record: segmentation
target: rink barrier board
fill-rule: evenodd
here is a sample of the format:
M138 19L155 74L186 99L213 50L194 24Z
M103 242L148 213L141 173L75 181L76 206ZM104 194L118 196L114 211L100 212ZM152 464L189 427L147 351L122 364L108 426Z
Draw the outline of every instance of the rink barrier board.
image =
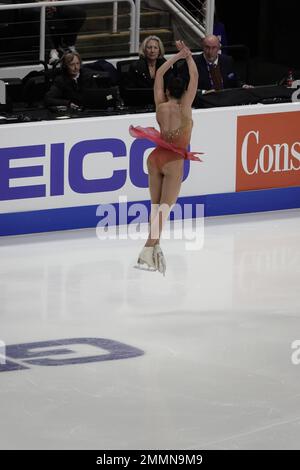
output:
M0 152L3 159L0 174L0 236L94 227L101 221L96 212L99 202L113 205L117 210L120 196L126 196L129 207L140 201L149 206L148 176L145 167L146 154L155 146L152 142L132 139L128 132L129 125L155 125L155 113L79 119L72 121L25 123L14 124L0 128ZM186 170L179 204L205 205L205 216L213 216L300 208L300 144L299 137L300 103L279 104L197 110L193 112L194 127L191 150L204 150L203 163L186 162ZM283 145L287 148L288 153L284 158L280 157L280 149ZM116 184L115 176L120 174L122 182ZM123 216L121 224L131 221ZM42 188L42 193L37 194L33 191ZM13 146L18 134L17 147Z
M300 208L300 186L298 187L281 188L240 192L182 197L178 199L178 203L182 206L184 204L191 204L195 208L197 204L204 204L204 217L282 210ZM88 228L96 227L101 218L95 214L99 205L93 205L89 206L72 207L2 214L0 214L0 236L17 235L54 231ZM126 203L128 208L134 204L139 203L146 205L149 212L150 207L150 200L144 201L135 201ZM127 217L127 223L131 222L136 216ZM119 203L115 203L116 214L118 214Z

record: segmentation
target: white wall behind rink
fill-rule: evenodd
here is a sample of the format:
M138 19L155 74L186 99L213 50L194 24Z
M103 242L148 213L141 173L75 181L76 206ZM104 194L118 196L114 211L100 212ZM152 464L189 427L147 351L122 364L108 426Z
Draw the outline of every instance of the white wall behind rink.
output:
M129 151L134 140L128 133L129 125L156 126L155 114L135 114L120 116L110 116L59 121L49 121L4 125L0 126L0 148L33 145L46 145L46 156L42 158L30 158L11 160L10 167L43 165L43 176L11 179L9 187L45 184L47 188L45 197L0 201L0 213L8 213L56 208L94 205L117 202L120 195L126 195L129 201L141 201L149 198L148 189L135 187L130 181L129 170ZM265 105L259 105L193 110L194 125L190 150L204 152L202 163L190 162L190 172L181 189L181 196L188 196L234 192L236 175L236 117L242 115L276 113L300 110L300 103ZM115 170L123 169L127 170L126 184L118 191L80 194L73 191L68 184L68 154L73 145L81 141L108 138L122 139L126 146L126 158L113 158L110 153L94 154L87 155L84 160L84 177L88 179L109 178ZM50 146L54 143L65 143L65 157L64 161L65 171L64 195L49 196L50 162ZM145 152L144 167L146 172L146 157L151 150Z

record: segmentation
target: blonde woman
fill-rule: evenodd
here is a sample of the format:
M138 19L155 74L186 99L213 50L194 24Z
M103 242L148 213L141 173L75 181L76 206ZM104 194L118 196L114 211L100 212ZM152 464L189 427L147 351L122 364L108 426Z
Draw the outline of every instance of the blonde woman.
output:
M134 88L153 88L156 74L157 71L162 64L166 62L164 55L165 52L163 44L161 40L158 36L150 35L142 42L139 53L139 59L130 67L127 79L127 87ZM171 70L167 72L165 79L167 80L171 74Z

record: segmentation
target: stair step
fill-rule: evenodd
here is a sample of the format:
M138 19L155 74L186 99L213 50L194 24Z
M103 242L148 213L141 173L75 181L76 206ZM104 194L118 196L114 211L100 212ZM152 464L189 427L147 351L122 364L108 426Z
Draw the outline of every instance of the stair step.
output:
M113 23L113 15L101 16L88 16L85 22L81 29L80 34L81 35L86 32L94 33L104 31L112 31ZM157 12L147 12L140 15L140 27L143 28L151 27L152 28L157 28L169 26L170 22L170 17L169 13L165 12L161 13ZM129 28L130 24L130 16L127 14L119 14L117 23L118 27L118 31L124 30Z
M87 14L87 16L93 16L98 15L96 16L105 15L103 16L111 15L113 11L113 3L107 3L105 4L90 4L86 6L84 6L84 8ZM118 14L123 13L129 13L130 11L130 7L129 3L125 2L121 2L119 3L118 4Z
M78 36L78 40L76 46L79 48L81 44L83 45L90 42L98 42L106 46L115 43L113 44L129 41L130 34L128 30L126 31L122 31L112 34L106 32L102 33L95 33L82 35ZM168 42L172 36L173 38L173 32L168 29L159 29L161 30L153 29L147 29L140 32L140 37L141 41L149 35L155 35L159 34L162 41L167 40Z
M76 46L83 58L102 57L110 57L129 53L129 37L130 39L129 31L122 31L115 34L103 33L80 35L77 41ZM159 35L167 50L170 49L174 49L173 40L173 32L168 29L162 29L158 30L154 29L141 30L140 39L141 43L148 35Z
M102 57L106 58L124 55L125 56L129 54L130 22L130 5L126 2L122 2L118 4L118 33L112 33L113 15L113 3L83 5L87 13L87 18L78 36L76 46L84 59L92 59ZM171 15L166 11L159 11L145 8L142 1L140 20L141 27L140 38L141 43L148 35L156 35L160 37L165 47L166 51L174 50L173 35L170 24ZM38 51L32 47L33 38L25 38L20 45L20 38L17 38L18 42L15 45L15 40L13 37L5 46L0 52L0 61L2 66L5 63L21 63L34 62L38 61Z

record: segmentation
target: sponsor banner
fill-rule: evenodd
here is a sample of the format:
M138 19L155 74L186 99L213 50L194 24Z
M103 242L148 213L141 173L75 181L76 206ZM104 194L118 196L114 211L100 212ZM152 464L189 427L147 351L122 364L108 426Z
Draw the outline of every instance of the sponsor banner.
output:
M14 124L0 127L0 213L9 213L70 207L88 206L118 202L119 196L126 196L129 201L149 200L148 180L146 160L154 145L151 141L131 138L128 131L130 124L144 126L157 126L154 113L148 114L89 118L64 121L55 121ZM201 162L185 162L184 180L181 190L181 196L230 192L235 191L235 142L233 138L235 126L234 114L230 119L224 119L224 113L196 110L193 116L194 122L191 149L205 152ZM214 136L218 128L218 140Z
M289 112L244 116L237 116L237 149L236 172L236 191L296 186L300 186L300 111Z
M63 121L51 121L11 124L0 127L0 214L9 216L16 213L46 211L57 209L79 208L92 210L100 204L117 204L120 196L126 196L129 202L149 200L148 179L146 161L154 146L150 141L131 138L128 131L129 125L152 126L157 127L154 113L76 119ZM300 108L299 102L290 104L230 107L193 111L193 127L191 150L204 152L201 162L185 162L184 178L180 194L182 198L203 196L212 198L237 191L265 187L279 187L278 181L283 182L282 186L300 185L298 177L300 173L296 168L300 163L298 157L300 151L297 134ZM214 213L231 211L230 207L213 210L209 206L206 211ZM270 131L276 127L272 140L268 140ZM280 167L280 179L273 171ZM255 183L261 171L263 180ZM81 226L86 226L83 219ZM27 233L31 232L28 225Z

